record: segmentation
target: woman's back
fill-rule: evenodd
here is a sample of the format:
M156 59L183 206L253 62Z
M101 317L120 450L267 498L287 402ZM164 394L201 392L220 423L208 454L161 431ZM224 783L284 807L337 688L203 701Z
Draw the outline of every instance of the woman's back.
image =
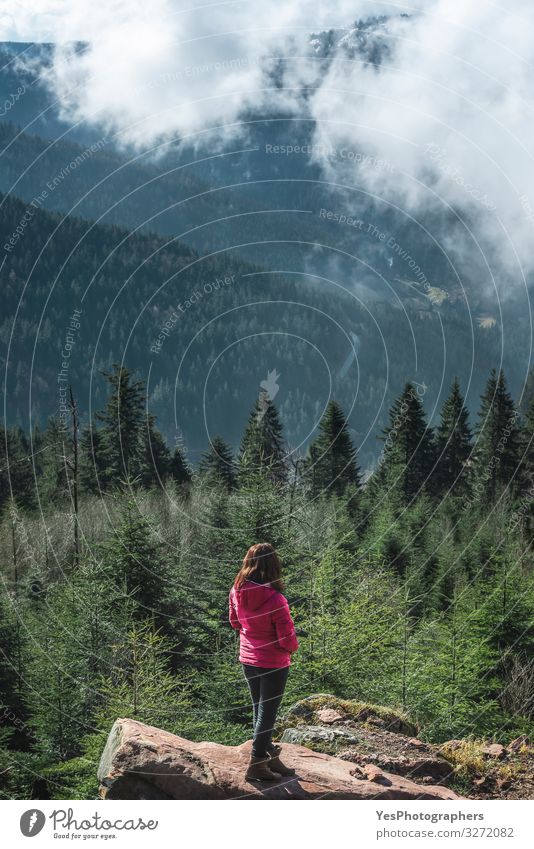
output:
M262 584L247 580L240 589L231 588L230 597L230 622L240 633L240 662L252 665L273 668L291 665L291 652L297 651L298 643L287 601L283 595L268 584Z

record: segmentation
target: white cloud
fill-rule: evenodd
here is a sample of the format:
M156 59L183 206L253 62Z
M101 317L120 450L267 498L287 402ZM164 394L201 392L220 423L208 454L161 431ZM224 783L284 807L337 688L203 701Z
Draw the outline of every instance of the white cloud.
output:
M89 3L66 0L29 0L19 24L20 38L29 38L28 30L59 44L50 83L60 100L65 118L75 121L80 119L98 122L120 133L124 141L143 146L163 137L193 133L206 126L233 123L246 106L260 104L265 97L263 69L266 57L279 54L302 56L308 47L309 31L350 24L357 16L394 10L396 5L365 0L337 0L332 4L320 4L313 0L292 0L286 3L275 0L239 0L232 2L194 2L171 0L95 0ZM90 47L82 54L73 50L66 42L74 40L88 41ZM11 0L7 0L5 16L15 26L16 12ZM279 92L280 103L293 104L295 93ZM301 66L300 83L309 73L303 60L294 60Z
M21 0L3 0L0 9L0 41L48 42L57 40L62 32L66 32L72 18L71 13L72 7L78 5L81 14L82 4L75 0ZM84 27L77 30L72 31L68 37L78 39L83 38ZM85 11L86 16L89 8L87 4ZM82 18L80 13L79 18L81 24Z
M509 263L516 249L527 267L532 267L531 247L534 223L526 212L527 199L534 209L534 147L533 143L534 39L531 8L527 2L515 2L513 12L470 0L437 0L422 15L394 26L395 46L389 65L381 70L336 61L314 97L313 113L318 122L317 137L338 145L357 142L369 153L387 158L397 170L394 179L387 170L369 169L361 174L367 186L388 199L404 204L416 212L441 206L434 199L429 187L446 203L466 212L486 240L497 240Z
M386 169L358 169L358 183L417 212L435 206L430 187L443 201L469 213L483 235L504 245L503 229L509 234L507 261L515 248L524 264L531 267L534 199L533 137L534 45L533 11L528 0L515 0L513 8L472 0L429 0L404 7L390 3L338 0L328 4L309 0L246 0L239 2L193 4L168 0L95 0L91 3L56 0L29 0L22 5L5 0L0 20L5 37L39 37L60 42L50 80L66 118L101 123L127 143L143 148L167 138L197 133L208 127L234 125L246 107L262 108L266 103L300 109L302 85L317 86L307 106L317 120L317 140L337 146L348 145L388 160L395 167L395 177ZM386 38L391 54L380 69L354 61L336 61L318 78L316 62L303 59L311 31L348 26L360 16L394 14ZM275 53L288 57L284 90L265 92L264 58ZM82 56L63 42L84 38L90 45Z

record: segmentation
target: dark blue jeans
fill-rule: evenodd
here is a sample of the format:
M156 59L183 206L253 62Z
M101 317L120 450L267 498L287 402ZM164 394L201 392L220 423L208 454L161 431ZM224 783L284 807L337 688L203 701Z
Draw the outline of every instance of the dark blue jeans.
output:
M252 753L256 757L264 757L272 746L271 739L279 706L281 702L288 677L289 667L269 669L246 664L242 664L245 677L249 687L253 705L253 727L254 731Z

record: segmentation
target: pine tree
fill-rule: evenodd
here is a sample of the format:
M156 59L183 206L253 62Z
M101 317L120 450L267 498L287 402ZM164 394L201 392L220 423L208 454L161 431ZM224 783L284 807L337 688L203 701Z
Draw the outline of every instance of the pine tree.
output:
M388 490L392 485L398 485L405 501L408 502L417 496L428 482L433 463L434 453L432 429L427 425L423 406L414 384L406 383L402 393L392 406L389 416L390 421L383 433L384 448L378 468L371 477L369 489L370 494L374 496L380 491Z
M478 416L475 447L474 491L481 504L493 503L509 487L512 493L517 489L518 483L513 477L517 476L520 456L520 435L518 417L513 401L506 387L506 382L502 370L497 374L494 368L488 380L485 391L481 397L481 406Z
M433 474L434 490L441 497L448 494L461 495L468 491L468 462L471 451L471 440L472 436L468 422L468 413L461 394L458 381L455 377L450 393L441 410L441 419L436 431L436 467Z
M81 558L78 569L73 573L65 590L63 605L68 619L76 624L75 635L75 665L80 671L80 678L87 683L84 694L84 714L89 720L97 701L97 694L94 684L99 674L103 674L108 667L110 656L110 648L118 634L124 634L131 625L132 618L135 614L135 603L124 602L123 595L105 561L89 555Z
M514 537L507 536L503 521L497 515L494 546L484 573L485 593L483 603L488 619L487 631L489 644L497 650L500 657L505 661L511 652L532 657L534 650L534 620L532 615L534 595L534 582L531 574L523 569L521 560L523 555L522 546Z
M231 498L229 508L229 520L231 545L229 552L235 559L236 564L240 562L249 547L256 543L266 541L278 549L286 541L287 508L278 485L260 470L255 473L251 471Z
M339 563L339 553L327 550L318 562L314 564L311 594L307 599L308 606L304 629L307 637L300 649L305 666L308 685L312 692L337 692L341 690L339 659L341 653L335 643L340 625L338 605L340 600L337 594L341 588L337 578Z
M463 540L472 537L472 533L466 532L471 519L470 511L464 511L464 516L459 516L457 502L450 500L441 501L434 513L431 530L438 542L435 548L436 566L436 577L431 600L434 611L445 611L449 609L452 603L456 585L459 579L471 573L471 567L467 568L465 559L466 549ZM446 545L442 544L444 540L448 541Z
M534 403L534 368L532 365L530 368L525 382L520 405L520 411L524 416Z
M192 481L192 474L182 442L180 439L175 446L172 456L170 466L170 474L173 480L177 485L186 487Z
M11 582L6 586L10 587L10 601L13 618L15 643L13 657L17 683L17 691L21 692L23 683L24 629L22 623L21 611L24 604L23 592L26 562L29 548L22 516L14 498L10 499L8 515L4 527L8 528L11 566Z
M331 591L336 582L335 573L340 567L338 556L325 552L321 561L315 566L299 624L303 632L299 652L300 662L291 678L302 676L301 687L305 694L321 688L321 684L329 685L341 694L367 702L382 704L400 703L400 693L398 681L402 655L402 615L401 602L395 579L374 557L362 558L359 569L352 569L352 581L346 591L347 598L340 604Z
M397 482L387 488L387 494L379 493L380 497L375 503L372 509L364 539L364 550L368 550L370 555L400 577L405 575L409 566L410 556L408 547L401 521L403 497ZM369 494L369 485L366 490L366 499L372 504L375 496ZM387 486L385 480L382 485Z
M232 498L225 486L219 482L197 489L191 511L194 517L193 534L188 549L188 562L184 563L182 581L186 586L186 616L191 619L191 611L194 611L195 625L189 625L186 642L190 645L189 652L196 668L210 666L214 680L222 675L216 661L222 661L225 668L230 660L225 654L233 645L233 635L228 632L228 594L244 552L240 546L236 552L235 529L230 529L230 502ZM194 586L191 585L191 575L194 575ZM197 586L201 588L201 592L196 591Z
M522 507L521 514L527 514L523 517L532 525L532 507L534 499L534 397L527 408L520 425L520 442L519 446L520 464L520 474L518 485L521 489L522 501Z
M3 438L0 444L0 507L13 497L20 508L34 509L36 505L35 483L34 479L31 447L29 441L24 432L19 426L3 430L0 434Z
M437 524L428 521L433 506L431 500L427 493L423 491L419 498L403 512L401 522L404 532L405 545L409 555L409 566L404 576L406 582L409 586L410 595L414 600L412 611L413 615L418 617L431 610L436 606L439 589L439 581L441 577L440 563L438 555L442 541L437 532Z
M21 711L20 688L22 682L18 680L17 670L20 664L19 658L20 646L20 635L16 620L17 612L13 610L13 604L6 594L3 581L0 584L0 705L4 708L0 716L0 732L4 724L9 726L9 715L11 714L20 721Z
M77 621L66 602L68 588L58 585L48 590L46 609L37 608L25 621L31 641L32 649L25 666L25 677L27 684L25 698L30 714L28 723L35 733L36 748L52 760L63 759L74 756L79 750L80 739L87 729L84 723L84 687L89 685L78 662Z
M164 438L155 425L155 417L149 413L141 438L140 461L140 483L147 488L154 486L162 486L171 474L172 457Z
M327 507L327 503L323 501L316 502L321 512L322 522L322 539L326 546L335 548L343 556L348 553L353 559L357 557L359 546L360 537L364 534L366 517L362 517L363 511L360 504L359 492L351 485L343 495L329 500L330 511ZM298 525L298 513L294 516Z
M355 448L349 435L347 422L341 407L334 401L330 401L323 417L319 425L319 434L310 446L307 461L307 477L311 479L311 487L313 495L339 496L343 495L349 487L357 489L360 482Z
M108 398L105 410L97 415L97 420L102 421L105 452L106 476L112 486L119 486L121 482L127 478L134 478L139 474L140 468L141 436L143 428L143 418L145 399L145 381L134 380L130 371L125 367L114 364L112 373L104 373L112 391Z
M157 626L166 625L167 610L165 601L169 590L169 569L167 560L163 552L163 545L154 539L152 528L147 520L141 513L138 504L131 498L127 498L125 503L121 506L121 514L110 540L104 545L103 552L105 561L118 589L122 590L124 597L135 601L137 606L136 617L146 619L152 617Z
M236 484L236 478L233 454L231 449L224 441L221 437L216 436L212 442L210 448L202 455L199 466L199 473L208 485L216 485L220 484L225 487L228 492L234 491Z
M101 704L97 712L96 725L106 735L117 716L127 716L150 725L163 727L168 730L183 734L191 710L187 685L169 672L170 643L165 637L153 629L150 624L141 622L133 625L112 647L112 658L109 674L101 678L98 686Z
M85 734L94 728L94 713L100 704L98 689L99 676L104 675L111 663L111 648L115 641L120 641L132 626L134 602L125 601L101 558L82 558L68 582L59 581L47 585L45 590L28 605L24 622L32 652L27 652L24 673L26 682L25 697L30 713L29 725L34 729L36 749L50 760L62 760L79 754Z
M285 483L287 476L287 470L285 456L282 426L275 405L263 390L250 415L242 440L239 461L239 477L242 482L249 474L260 471L277 483Z
M494 674L495 654L485 641L486 629L483 616L465 592L459 592L448 618L443 617L424 620L409 636L407 663L406 709L415 720L424 726L429 740L441 740L452 737L467 737L476 733L491 734L498 730L500 715L498 702L495 697L498 690L498 682Z
M51 417L41 439L40 457L41 473L39 489L41 499L45 504L63 502L68 496L69 486L67 469L65 459L65 453L67 449L68 435L64 428L57 418Z

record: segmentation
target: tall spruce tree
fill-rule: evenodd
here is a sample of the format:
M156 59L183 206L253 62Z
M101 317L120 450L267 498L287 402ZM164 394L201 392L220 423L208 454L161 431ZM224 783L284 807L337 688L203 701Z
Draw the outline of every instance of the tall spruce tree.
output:
M324 415L319 424L319 434L310 446L306 464L307 468L307 474L311 481L311 488L314 495L339 496L343 495L349 487L357 488L360 482L356 451L348 431L347 419L338 403L332 400L328 405Z
M175 446L172 456L170 466L170 474L175 483L180 486L187 485L192 481L192 473L190 468L182 441L180 439Z
M202 455L199 466L199 473L209 485L220 484L229 492L233 491L236 486L236 479L234 459L231 448L227 445L221 437L216 436L213 440L209 449Z
M283 431L276 407L266 392L262 391L250 415L242 440L239 461L239 476L241 480L250 474L259 471L268 475L271 480L277 483L284 483L287 478L287 470L284 447Z
M406 503L417 496L428 482L434 459L433 432L427 424L424 409L415 386L408 382L390 410L389 424L384 430L382 438L384 446L380 464L370 479L369 494L374 495L380 490L388 490L394 486L400 491Z
M510 394L507 389L504 375L502 370L497 374L496 370L492 369L485 391L481 397L481 403L476 431L475 454L475 491L481 503L493 503L503 493L504 489L516 490L518 486L520 450L520 432L518 414Z
M457 495L464 494L469 488L468 474L468 462L471 451L471 440L472 436L468 421L468 412L465 406L457 378L455 378L449 395L442 407L440 421L436 431L436 466L433 475L435 493L441 496L451 493Z
M114 364L112 372L104 374L110 386L111 391L104 411L97 414L97 418L102 424L105 449L105 467L106 476L112 486L117 486L127 478L134 478L140 473L142 437L144 421L145 387L144 381L134 379L131 372L125 367Z

